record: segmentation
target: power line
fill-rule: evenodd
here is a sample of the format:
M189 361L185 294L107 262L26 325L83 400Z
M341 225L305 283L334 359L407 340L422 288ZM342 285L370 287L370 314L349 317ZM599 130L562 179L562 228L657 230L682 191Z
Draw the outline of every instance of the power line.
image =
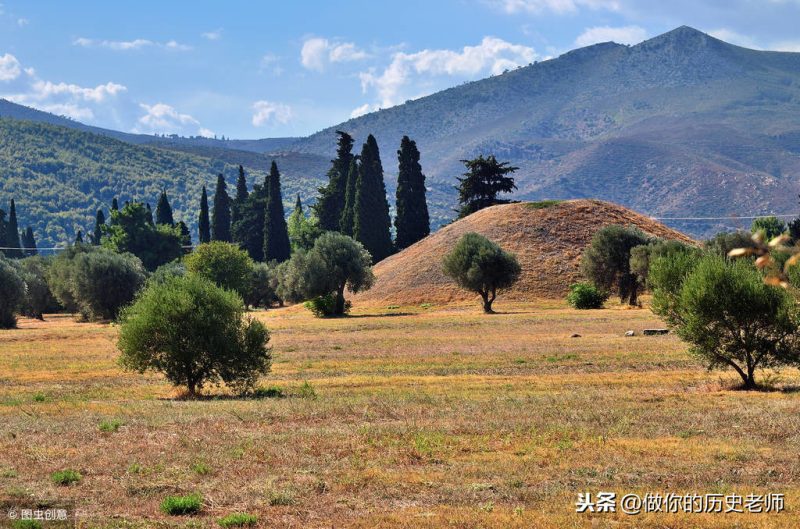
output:
M740 216L718 217L649 217L653 220L657 220L661 221L668 220L745 220L749 220L770 217L790 218L794 218L798 216L797 214L777 214L775 215Z

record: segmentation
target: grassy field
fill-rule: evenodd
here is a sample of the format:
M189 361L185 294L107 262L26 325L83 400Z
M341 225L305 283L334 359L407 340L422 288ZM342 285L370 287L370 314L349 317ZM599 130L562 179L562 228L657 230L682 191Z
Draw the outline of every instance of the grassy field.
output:
M732 390L736 381L730 373L709 373L687 355L685 345L672 336L642 337L640 329L661 325L648 310L573 311L559 302L502 304L494 316L482 315L477 304L436 307L358 307L351 318L320 321L298 307L257 313L272 331L273 373L263 381L263 399L237 399L211 388L212 399L183 402L161 376L125 373L116 366L115 326L77 323L69 316L51 316L44 322L22 319L18 330L0 331L0 495L13 502L72 501L80 514L79 527L218 527L216 519L236 511L258 514L260 527L570 528L574 527L781 528L796 525L800 502L800 392L800 374L786 370L770 381L776 390L748 393ZM786 512L779 514L576 514L578 491L628 493L786 493ZM199 516L166 516L158 508L165 496L197 492L204 498ZM50 474L67 468L81 473L82 481L68 486L54 485ZM628 328L638 331L635 337L623 337Z

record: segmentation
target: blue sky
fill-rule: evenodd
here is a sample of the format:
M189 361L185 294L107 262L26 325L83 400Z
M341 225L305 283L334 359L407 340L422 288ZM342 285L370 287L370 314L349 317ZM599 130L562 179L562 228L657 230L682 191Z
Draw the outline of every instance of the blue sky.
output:
M306 135L359 114L389 106L523 64L556 56L575 47L610 40L631 45L685 23L741 46L800 52L800 34L795 30L800 16L800 0L457 0L244 2L235 0L182 2L30 1L0 0L0 97L100 126L131 132L215 135L237 138L251 138Z

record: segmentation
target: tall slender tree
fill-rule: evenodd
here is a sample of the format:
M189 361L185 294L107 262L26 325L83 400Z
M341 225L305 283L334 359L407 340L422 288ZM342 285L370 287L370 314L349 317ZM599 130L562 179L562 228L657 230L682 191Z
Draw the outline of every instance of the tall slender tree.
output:
M7 229L6 212L0 207L0 248L4 248L9 247L7 240ZM9 250L0 249L0 256L8 256Z
M93 234L91 237L91 241L93 245L100 245L102 237L103 231L103 227L105 224L105 216L102 209L98 209L96 213L96 220L94 229Z
M156 224L163 225L174 226L173 212L165 190L162 190L162 192L157 203L156 212Z
M6 227L6 246L7 246L13 249L8 251L6 255L11 258L21 258L23 255L21 243L14 199L10 200L9 218Z
M246 177L244 171L243 166L239 165L239 169L236 187L236 195L231 206L231 235L234 242L240 243L245 242L237 237L237 230L234 228L242 217L243 211L242 211L246 204L249 194L247 186Z
M180 232L181 246L187 251L189 250L192 244L191 238L190 231L188 227L185 222L179 221L176 225Z
M209 210L206 187L204 185L202 189L199 218L198 223L198 239L200 243L205 243L210 242L211 238L210 231Z
M234 240L246 251L253 260L259 262L263 261L265 213L266 209L269 177L267 176L262 184L255 184L241 208L240 215L235 224L232 225L232 233Z
M84 242L83 234L82 230L78 230L76 235L74 243L77 244L83 244Z
M231 242L231 216L230 199L227 192L227 186L223 175L219 174L217 179L211 223L211 232L212 240L227 242Z
M328 185L319 189L320 196L314 206L314 210L319 221L320 228L329 231L338 231L345 201L348 171L353 158L352 149L354 141L348 133L341 131L335 131L338 136L337 145L337 158L331 161L331 167L328 172Z
M268 199L266 205L264 232L264 260L282 262L289 259L291 250L286 220L284 214L279 171L273 159L268 180Z
M147 222L151 225L149 226L155 227L153 212L149 203L146 203L146 214Z
M374 264L391 255L393 250L390 231L391 223L382 166L377 142L371 133L362 147L360 169L356 187L354 210L354 237L371 253Z
M116 221L116 219L113 213L119 211L119 208L118 201L117 197L113 197L109 214L109 225L114 225Z
M352 158L348 172L346 191L344 206L340 220L339 231L344 234L352 237L354 230L354 211L356 188L359 172L359 156L357 155Z
M399 168L396 195L396 211L395 226L396 230L395 247L399 250L407 247L427 236L430 232L429 215L426 200L425 177L419 162L420 155L415 142L407 136L403 136L400 148L397 152L398 156Z
M26 248L25 252L26 256L35 256L38 252L35 237L32 229L29 225L25 231L23 235L23 244L24 248Z

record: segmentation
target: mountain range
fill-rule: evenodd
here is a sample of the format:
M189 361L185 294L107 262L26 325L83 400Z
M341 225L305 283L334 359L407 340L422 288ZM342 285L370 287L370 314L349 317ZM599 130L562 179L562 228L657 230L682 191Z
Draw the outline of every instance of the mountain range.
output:
M179 193L193 188L185 180L211 182L218 167L234 178L230 168L241 162L257 176L274 155L285 174L287 203L297 191L304 200L313 199L335 149L335 130L344 130L355 136L358 146L371 132L379 140L389 193L395 192L396 149L404 133L416 141L422 154L422 167L428 177L429 201L435 228L451 220L456 206L455 177L464 171L460 159L492 153L520 168L516 176L518 189L511 198L521 200L595 198L612 201L656 217L723 217L796 212L800 181L795 177L800 171L800 53L761 51L738 47L685 26L632 46L604 43L578 49L554 58L449 89L341 123L307 137L254 140L225 140L137 135L100 129L0 100L0 116L76 129L88 138L108 137L119 143L161 159L194 160L198 173L173 174L158 183ZM671 225L699 237L721 229L749 225L744 221L667 222ZM102 167L96 167L97 183L118 194L131 186L102 181ZM5 178L0 183L0 201L14 193L23 204L24 196L8 186ZM195 197L188 197L177 209L188 216ZM0 138L13 133L13 125L0 126ZM95 204L88 199L82 209L86 218ZM7 170L9 161L0 156L0 171ZM54 210L50 215L57 219L63 212ZM69 174L63 173L64 184L69 186ZM74 226L62 226L66 235Z

